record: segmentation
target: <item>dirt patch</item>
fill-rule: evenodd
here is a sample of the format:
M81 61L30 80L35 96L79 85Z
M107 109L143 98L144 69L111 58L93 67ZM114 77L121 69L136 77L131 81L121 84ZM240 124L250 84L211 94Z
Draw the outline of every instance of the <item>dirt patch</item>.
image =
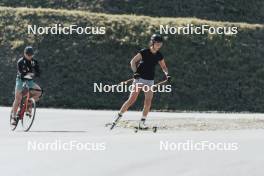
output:
M162 119L148 120L146 124L150 126L158 126L159 129L170 130L182 130L203 131L228 130L233 130L254 129L264 129L264 119L259 119L251 118L253 119L245 118L234 119L208 118L176 118L174 119ZM116 125L122 128L133 128L138 125L138 121L134 120L122 120Z

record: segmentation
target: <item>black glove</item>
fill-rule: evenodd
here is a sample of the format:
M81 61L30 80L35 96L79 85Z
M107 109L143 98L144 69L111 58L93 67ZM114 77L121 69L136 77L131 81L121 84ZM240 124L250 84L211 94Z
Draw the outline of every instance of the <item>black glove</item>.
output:
M133 76L135 80L136 79L139 79L140 78L140 74L136 72L135 72Z
M167 78L168 83L171 83L171 79L172 79L170 75L166 75L166 80Z

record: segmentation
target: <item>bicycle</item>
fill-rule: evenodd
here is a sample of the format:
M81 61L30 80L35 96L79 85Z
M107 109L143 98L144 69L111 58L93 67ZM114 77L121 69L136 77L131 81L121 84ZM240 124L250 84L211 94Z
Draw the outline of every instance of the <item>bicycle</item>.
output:
M41 91L41 97L43 93L43 90L31 88L29 88L28 84L28 80L23 83L22 95L22 99L20 103L16 119L16 123L14 126L12 123L12 113L14 112L11 112L10 119L10 123L11 129L13 132L16 128L19 122L20 119L21 121L22 127L25 132L29 131L34 122L36 111L36 104L35 100L31 97L31 91ZM31 113L30 111L31 109Z

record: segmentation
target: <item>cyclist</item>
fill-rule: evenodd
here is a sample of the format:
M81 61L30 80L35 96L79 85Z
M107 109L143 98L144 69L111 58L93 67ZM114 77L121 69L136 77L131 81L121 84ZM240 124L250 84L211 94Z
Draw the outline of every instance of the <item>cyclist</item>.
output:
M33 80L33 77L39 77L40 75L40 71L38 63L35 59L33 59L34 54L34 50L31 46L27 46L24 50L24 54L23 57L18 60L17 65L17 74L15 90L15 99L13 103L12 111L11 116L12 116L12 120L11 124L16 126L18 116L17 115L17 111L20 103L22 99L22 95L23 83L27 80L29 88L40 90L41 91L31 91L31 97L37 102L42 94L41 89ZM31 109L28 110L28 115L31 116Z

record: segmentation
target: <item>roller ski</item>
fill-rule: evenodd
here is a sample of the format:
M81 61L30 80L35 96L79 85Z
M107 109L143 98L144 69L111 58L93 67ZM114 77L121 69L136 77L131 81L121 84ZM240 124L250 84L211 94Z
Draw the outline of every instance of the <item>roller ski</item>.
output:
M114 128L117 124L121 118L122 116L119 112L115 120L111 123L109 123L105 125L106 127L111 126L110 129L110 130L114 129Z
M137 133L139 131L151 131L155 133L157 132L157 126L152 126L152 127L145 125L145 119L143 122L142 120L140 121L138 126L134 127L134 132Z

